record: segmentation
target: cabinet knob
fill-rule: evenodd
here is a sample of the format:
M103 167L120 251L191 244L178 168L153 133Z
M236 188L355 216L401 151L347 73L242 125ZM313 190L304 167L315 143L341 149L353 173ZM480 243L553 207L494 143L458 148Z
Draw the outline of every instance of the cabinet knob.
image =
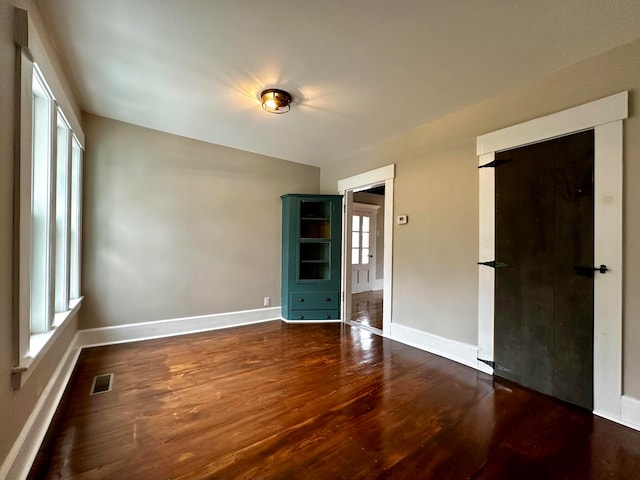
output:
M330 302L332 299L330 297L326 297L325 300L326 302Z
M304 302L304 298L298 298L298 302Z
M299 315L298 318L299 319L304 319L304 316L303 315Z
M333 317L330 315L326 315L325 317L326 319L330 319Z

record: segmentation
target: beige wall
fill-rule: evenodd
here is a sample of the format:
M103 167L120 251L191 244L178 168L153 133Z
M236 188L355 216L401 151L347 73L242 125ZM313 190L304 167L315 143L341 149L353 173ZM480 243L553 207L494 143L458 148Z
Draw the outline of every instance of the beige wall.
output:
M625 90L631 90L630 118L625 121L624 166L625 172L624 253L624 392L640 399L640 250L640 216L637 209L640 204L640 103L640 40L627 45L501 95L417 129L322 169L321 190L326 193L335 193L339 179L391 163L397 164L394 191L395 213L407 213L411 219L408 225L394 229L393 300L393 321L468 344L477 344L478 179L475 143L478 135L594 100Z
M271 296L273 307L280 304L281 195L287 193L318 193L320 169L193 140L95 116L88 115L83 120L86 136L83 247L83 291L85 303L81 312L81 328L100 327L216 313L262 308L264 296Z
M12 240L13 196L13 180L14 84L15 47L13 41L13 14L15 5L27 10L40 33L44 31L43 23L38 10L31 1L12 1L0 0L0 433L0 464L2 464L32 411L40 395L74 335L77 328L73 321L47 354L21 390L13 391L10 383L12 363L12 293L13 289L12 272L13 244ZM69 98L73 97L56 60L52 57L55 73L59 76ZM53 52L46 35L40 35L48 51Z

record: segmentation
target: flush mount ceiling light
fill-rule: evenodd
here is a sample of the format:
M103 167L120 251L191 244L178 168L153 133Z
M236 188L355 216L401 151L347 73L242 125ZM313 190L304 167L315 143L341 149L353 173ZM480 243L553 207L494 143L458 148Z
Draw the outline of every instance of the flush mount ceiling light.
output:
M262 107L266 112L277 114L287 113L290 109L290 104L292 100L292 95L285 91L277 89L267 89L261 92L260 97L262 103Z

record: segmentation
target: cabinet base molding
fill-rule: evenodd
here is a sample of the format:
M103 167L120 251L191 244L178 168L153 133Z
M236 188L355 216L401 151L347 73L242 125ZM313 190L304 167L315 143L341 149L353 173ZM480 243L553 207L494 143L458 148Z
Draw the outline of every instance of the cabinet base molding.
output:
M340 323L343 321L340 319L310 319L296 320L292 320L286 319L281 317L280 319L284 322L288 324L301 324L324 323Z

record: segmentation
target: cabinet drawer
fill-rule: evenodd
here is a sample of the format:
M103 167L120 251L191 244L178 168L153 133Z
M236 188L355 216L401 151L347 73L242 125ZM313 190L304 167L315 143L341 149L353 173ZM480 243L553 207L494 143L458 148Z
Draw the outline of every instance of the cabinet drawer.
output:
M290 301L289 305L292 310L331 309L337 309L339 305L339 292L292 292L290 295Z
M339 310L296 310L291 312L289 320L339 320L340 316Z

